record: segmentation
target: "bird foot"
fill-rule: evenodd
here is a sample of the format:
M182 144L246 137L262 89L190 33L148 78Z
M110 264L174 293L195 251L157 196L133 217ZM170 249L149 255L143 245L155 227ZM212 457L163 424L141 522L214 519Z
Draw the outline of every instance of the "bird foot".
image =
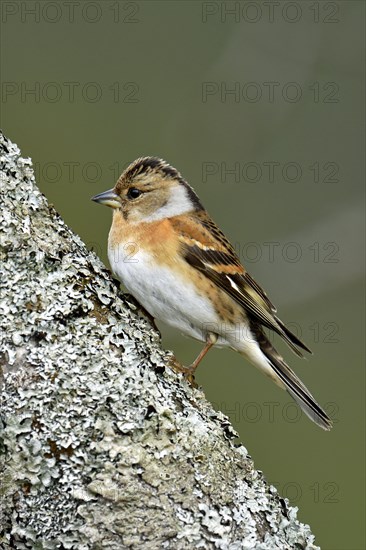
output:
M169 362L169 366L174 370L179 373L182 373L187 380L194 388L198 388L198 386L195 380L194 374L196 369L196 365L185 366L180 363L174 355L173 355L170 360Z

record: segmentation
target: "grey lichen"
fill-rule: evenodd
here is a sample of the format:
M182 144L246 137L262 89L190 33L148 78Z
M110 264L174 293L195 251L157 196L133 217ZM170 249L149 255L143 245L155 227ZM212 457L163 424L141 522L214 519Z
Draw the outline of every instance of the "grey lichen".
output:
M298 522L295 509L277 495L255 468L244 447L234 445L235 433L226 417L212 408L200 390L191 387L168 366L173 356L161 349L159 335L135 303L123 294L99 260L66 225L36 187L30 159L22 159L18 147L1 135L1 363L4 380L1 423L2 482L1 548L68 549L190 549L195 548L281 550L293 548L316 550L309 527Z

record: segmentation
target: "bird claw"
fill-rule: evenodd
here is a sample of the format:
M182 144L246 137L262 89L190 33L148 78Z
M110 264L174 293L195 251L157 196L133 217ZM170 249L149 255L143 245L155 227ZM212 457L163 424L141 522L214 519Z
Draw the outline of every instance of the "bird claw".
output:
M195 381L194 372L195 374L196 367L192 365L188 366L185 366L180 363L174 355L173 355L170 360L169 362L169 366L174 370L179 373L182 373L184 377L194 388L198 388L198 386L196 382Z

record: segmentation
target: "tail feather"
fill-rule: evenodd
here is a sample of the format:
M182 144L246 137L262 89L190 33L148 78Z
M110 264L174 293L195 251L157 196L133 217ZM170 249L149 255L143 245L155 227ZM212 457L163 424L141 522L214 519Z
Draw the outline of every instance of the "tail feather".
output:
M255 333L257 341L262 352L280 381L291 396L309 418L319 426L325 430L330 430L332 426L332 422L326 413L316 401L310 392L271 344L261 328L257 326L251 328Z
M329 417L316 401L310 392L285 362L282 358L270 357L266 356L277 375L285 386L288 392L308 417L320 427L326 430L330 430L332 426L332 423Z

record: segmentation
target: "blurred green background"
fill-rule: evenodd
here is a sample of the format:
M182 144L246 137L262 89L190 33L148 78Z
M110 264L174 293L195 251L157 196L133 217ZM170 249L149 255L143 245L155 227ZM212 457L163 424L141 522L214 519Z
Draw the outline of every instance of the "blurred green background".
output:
M231 240L250 273L264 286L283 320L289 323L314 351L314 356L302 362L279 344L287 359L335 420L334 430L326 434L297 412L290 399L230 349L210 352L197 373L208 400L229 416L257 466L299 510L299 519L310 524L323 550L364 550L364 466L365 454L363 268L364 233L363 220L364 90L363 61L365 4L361 1L313 2L215 2L165 1L2 2L2 126L6 135L21 147L23 155L33 157L39 186L74 231L108 263L105 248L112 212L91 202L90 197L113 186L118 174L127 163L142 155L159 155L178 168L198 193L207 209ZM163 343L188 365L201 346L163 326Z

